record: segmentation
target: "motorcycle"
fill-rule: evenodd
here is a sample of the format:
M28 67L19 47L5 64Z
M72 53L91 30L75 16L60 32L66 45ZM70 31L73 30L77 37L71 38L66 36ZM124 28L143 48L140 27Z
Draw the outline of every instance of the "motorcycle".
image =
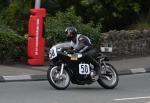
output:
M89 62L84 58L83 57L81 53L71 53L67 52L67 48L66 50L65 48L69 47L69 43L62 43L52 46L52 47L49 52L49 57L52 63L48 69L47 74L47 78L52 87L59 90L63 90L67 88L71 82L74 84L80 85L91 84L97 81L103 88L107 89L111 89L115 88L118 84L118 79L119 81L118 75L116 69L110 64L106 62L110 59L100 53L97 55L96 59L99 64L100 68L100 74L97 79L93 80L92 77L94 73L95 73L93 64Z

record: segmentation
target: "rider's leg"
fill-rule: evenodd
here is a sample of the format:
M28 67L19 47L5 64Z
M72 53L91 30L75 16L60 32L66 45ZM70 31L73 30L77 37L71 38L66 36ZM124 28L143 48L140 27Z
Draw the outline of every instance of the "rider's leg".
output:
M93 49L91 50L90 50L85 53L84 52L85 59L94 65L94 71L96 72L96 76L99 76L100 74L100 67L98 62L96 61L95 56L97 52L95 52L97 51Z

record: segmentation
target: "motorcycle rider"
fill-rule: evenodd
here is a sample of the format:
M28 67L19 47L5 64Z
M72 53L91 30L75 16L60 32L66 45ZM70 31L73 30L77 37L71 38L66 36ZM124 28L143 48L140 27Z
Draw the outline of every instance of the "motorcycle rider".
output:
M99 74L100 70L99 71L100 67L98 63L95 59L95 57L97 53L97 51L93 46L90 40L87 36L80 34L78 34L78 30L75 27L71 26L69 28L68 26L65 30L65 35L68 41L71 41L71 45L72 49L68 51L71 53L75 53L74 52L78 53L82 53L84 59L85 58L94 65L94 70L95 71L91 72L91 76L92 80L97 80L99 76L100 72Z

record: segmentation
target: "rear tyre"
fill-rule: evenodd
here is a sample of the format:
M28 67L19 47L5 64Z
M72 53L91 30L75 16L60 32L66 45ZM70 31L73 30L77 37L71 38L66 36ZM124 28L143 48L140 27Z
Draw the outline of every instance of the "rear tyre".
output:
M118 84L119 78L116 70L111 64L107 63L106 62L106 66L102 65L101 68L102 66L101 72L101 76L98 80L97 82L104 88L107 89L114 89Z

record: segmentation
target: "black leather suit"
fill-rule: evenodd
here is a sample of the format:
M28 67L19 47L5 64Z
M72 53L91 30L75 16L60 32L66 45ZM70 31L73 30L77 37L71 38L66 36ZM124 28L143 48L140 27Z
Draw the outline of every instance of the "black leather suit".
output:
M90 39L86 36L79 34L78 33L75 39L71 41L71 47L72 47L74 52L78 52L83 54L83 57L94 65L94 68L97 74L99 74L99 65L95 59L96 57L97 51L92 45Z

